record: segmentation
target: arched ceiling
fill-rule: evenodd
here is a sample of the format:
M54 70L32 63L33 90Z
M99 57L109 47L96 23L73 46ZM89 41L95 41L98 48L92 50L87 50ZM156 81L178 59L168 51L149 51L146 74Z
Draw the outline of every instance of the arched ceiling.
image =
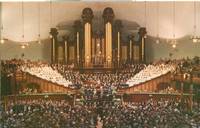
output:
M70 33L74 21L81 19L82 10L86 7L91 7L95 15L94 22L98 28L95 29L99 29L101 28L98 24L101 19L104 8L109 7L113 8L115 15L115 19L121 19L124 27L124 33L131 32L135 30L139 26L145 26L145 18L148 35L152 36L156 36L158 32L161 38L173 38L173 25L175 29L175 34L177 38L181 38L187 35L193 34L194 13L193 2L176 2L175 7L175 24L173 24L173 6L173 2L159 2L159 15L157 12L157 2L147 2L146 7L146 19L145 16L145 2L52 2L52 22L51 19L50 2L40 2L40 34L42 39L48 38L50 27L57 27L61 29L63 34L67 33L68 34ZM20 42L34 41L37 40L39 31L38 23L38 2L24 2L24 41L22 38L23 19L22 14L22 2L2 2L2 11L3 37L13 41ZM197 1L197 16L196 14L197 22L197 33L200 33L200 28L198 28L200 25L200 3ZM159 20L156 19L159 18Z

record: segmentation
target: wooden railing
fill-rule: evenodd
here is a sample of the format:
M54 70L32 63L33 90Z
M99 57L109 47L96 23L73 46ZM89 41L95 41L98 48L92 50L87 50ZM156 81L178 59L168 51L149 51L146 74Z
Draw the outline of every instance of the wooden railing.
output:
M200 84L200 77L194 76L190 79L185 79L183 78L183 74L178 74L174 75L174 78L173 79L177 81L181 81L189 83L191 82L196 84Z
M123 101L126 102L142 102L150 100L148 99L156 100L167 99L165 100L169 99L171 100L174 99L172 100L177 101L181 99L185 99L187 101L188 99L188 102L191 95L187 93L182 94L180 93L171 93L173 94L165 93L134 93L130 94L126 95L127 94L122 95L123 97Z
M28 94L12 95L4 96L3 99L3 103L5 111L8 109L11 103L16 103L20 101L26 101L39 100L43 100L50 101L48 100L55 101L59 101L63 100L69 104L72 105L74 105L75 101L75 97L74 94L57 93L56 93L41 93L37 94Z

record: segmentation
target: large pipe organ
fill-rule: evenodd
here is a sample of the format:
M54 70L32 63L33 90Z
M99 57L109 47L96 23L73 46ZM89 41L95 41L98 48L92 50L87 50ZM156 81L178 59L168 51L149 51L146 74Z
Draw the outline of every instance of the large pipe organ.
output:
M97 30L94 28L93 21L94 16L93 12L91 8L87 8L83 9L82 14L82 20L77 20L74 22L72 34L74 38L69 38L69 35L62 35L62 41L58 40L59 32L56 28L51 28L50 35L51 33L51 59L52 63L58 63L73 64L78 67L87 68L95 68L99 67L104 68L116 68L120 67L123 63L141 63L145 62L145 41L146 29L141 26L136 34L130 33L126 39L127 40L122 40L122 30L123 26L122 24L122 20L114 20L115 17L113 9L109 7L104 9L102 16L103 20L103 25L101 30Z

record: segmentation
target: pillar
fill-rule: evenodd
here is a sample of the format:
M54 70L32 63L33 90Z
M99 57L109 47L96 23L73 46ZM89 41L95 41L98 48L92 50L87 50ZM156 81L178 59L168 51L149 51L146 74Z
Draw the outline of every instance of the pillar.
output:
M104 22L105 26L104 30L105 28L105 46L106 52L105 56L107 65L105 66L108 67L112 67L112 22L114 17L114 13L112 8L108 7L104 9L103 14Z
M93 17L94 17L93 12L91 8L85 8L82 13L82 17L84 24L84 37L85 53L84 55L85 59L85 67L90 67L91 65L91 47L92 31L91 24Z

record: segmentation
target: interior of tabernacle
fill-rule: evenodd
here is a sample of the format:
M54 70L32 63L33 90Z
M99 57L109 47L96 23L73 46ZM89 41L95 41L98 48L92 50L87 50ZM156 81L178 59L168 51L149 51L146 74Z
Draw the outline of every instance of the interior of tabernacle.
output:
M154 1L150 2L139 2L134 2L98 2L74 2L70 1L66 2L56 2L52 1L48 2L0 2L1 25L0 50L0 128L200 128L200 69L199 46L200 39L198 35L198 25L195 21L199 20L197 8L200 4L199 2L158 2ZM191 18L191 14L187 14L194 9L194 31L193 36L186 39L187 35L183 35L192 31L189 27L184 27L189 21L183 21L182 18L187 16ZM172 22L168 23L169 19L168 12L173 14ZM168 27L173 27L172 38L169 32ZM180 15L180 10L184 12L185 16ZM188 7L188 12L183 9L184 7ZM179 14L175 15L177 10L179 10ZM21 31L22 37L18 36ZM172 9L168 8L170 5Z

